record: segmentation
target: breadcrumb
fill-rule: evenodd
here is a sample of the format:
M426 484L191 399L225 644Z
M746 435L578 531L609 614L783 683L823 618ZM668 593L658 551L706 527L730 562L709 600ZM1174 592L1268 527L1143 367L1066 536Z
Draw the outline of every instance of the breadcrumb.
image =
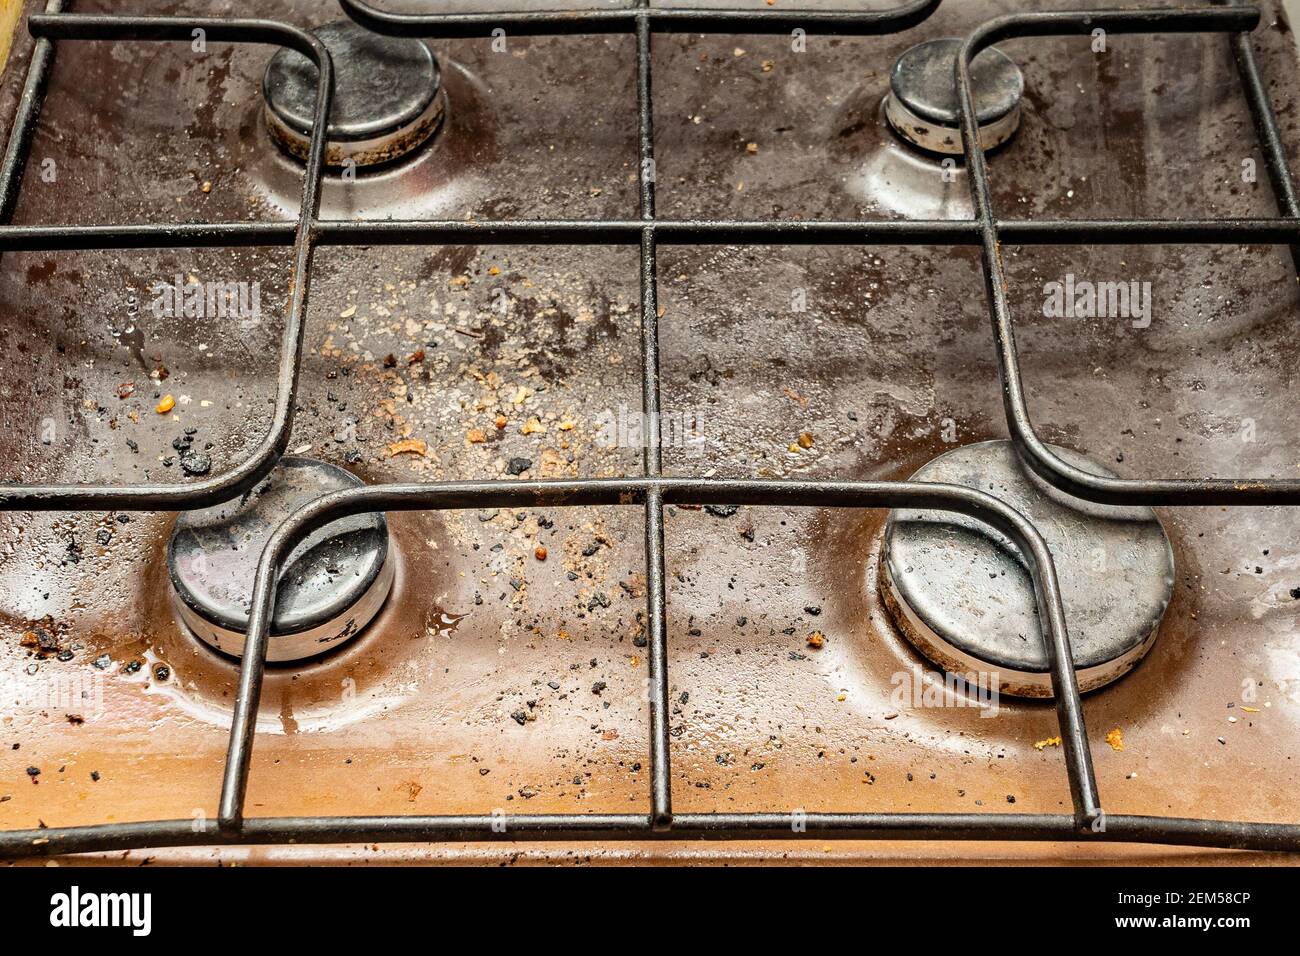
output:
M422 439L405 439L388 445L387 450L389 458L402 454L413 454L423 457L427 455L427 443Z

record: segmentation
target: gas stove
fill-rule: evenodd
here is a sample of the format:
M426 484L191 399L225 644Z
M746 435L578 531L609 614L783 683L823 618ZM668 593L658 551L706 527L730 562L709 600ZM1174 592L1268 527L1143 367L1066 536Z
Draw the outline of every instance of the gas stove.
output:
M0 857L113 861L808 860L1285 861L1300 851L1299 755L1300 413L1285 396L1298 362L1290 316L1297 304L1297 46L1278 3L1185 5L936 0L516 3L271 1L261 5L50 1L24 9L0 87L9 140L0 173L0 440L8 465L0 491Z

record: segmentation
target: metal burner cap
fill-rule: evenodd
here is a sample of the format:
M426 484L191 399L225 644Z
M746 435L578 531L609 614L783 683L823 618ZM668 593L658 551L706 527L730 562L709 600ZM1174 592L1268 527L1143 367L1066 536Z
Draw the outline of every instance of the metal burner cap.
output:
M398 159L424 142L440 124L444 109L440 69L430 50L420 40L380 36L348 20L320 26L312 31L328 48L334 69L335 85L327 137L326 164L339 168L350 160L359 167ZM302 161L308 156L318 74L315 64L297 51L282 48L270 59L262 84L268 130L281 148Z
M912 480L959 484L987 492L1020 512L1041 532L1052 553L1059 578L1079 686L1085 692L1102 686L1127 673L1149 649L1172 594L1174 566L1169 540L1149 508L1108 506L1078 501L1054 489L1048 494L1032 479L1008 441L990 441L962 447L932 460L913 475ZM941 512L896 509L888 519L880 568L881 592L897 626L922 654L951 673L995 674L1002 693L1033 697L1052 697L1046 646L1040 628L1032 581L1017 548L1001 534L969 517ZM1052 448L1066 462L1096 475L1111 475L1108 471L1066 449Z
M362 481L341 468L313 459L285 456L265 480L240 499L179 516L168 547L168 568L179 614L196 636L225 654L242 656L255 574L263 548L274 530L292 513L320 495L361 486ZM393 562L388 561L388 530L384 515L375 513L339 519L312 533L291 552L279 578L267 660L291 662L323 653L359 633L381 608L393 581Z
M897 60L891 75L891 91L885 101L885 113L891 125L902 137L915 145L932 152L957 155L962 153L954 64L963 41L957 38L944 38L924 42L909 49ZM972 91L983 148L991 149L1007 141L1017 129L1020 121L1020 103L1024 88L1023 76L1017 64L995 47L988 47L975 56L971 70Z

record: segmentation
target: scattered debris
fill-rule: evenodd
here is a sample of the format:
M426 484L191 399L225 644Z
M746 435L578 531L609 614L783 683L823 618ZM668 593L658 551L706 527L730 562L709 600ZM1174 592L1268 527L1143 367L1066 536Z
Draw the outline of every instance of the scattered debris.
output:
M156 413L165 415L173 410L175 406L175 399L170 393L163 397L154 410Z
M1125 748L1122 731L1119 727L1113 729L1106 734L1105 741L1114 751L1124 751Z

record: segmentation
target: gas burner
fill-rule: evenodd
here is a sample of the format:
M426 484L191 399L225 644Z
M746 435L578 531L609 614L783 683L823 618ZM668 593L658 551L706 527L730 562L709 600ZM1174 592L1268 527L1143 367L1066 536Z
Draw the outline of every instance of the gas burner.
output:
M364 483L345 470L314 459L286 456L260 485L239 499L199 511L181 513L168 546L167 562L176 605L184 622L197 637L224 654L242 656L255 572L264 546L277 527L296 510L324 494L359 487ZM387 524L383 514L365 514L339 519L310 534L289 555L279 578L267 660L278 662L294 661L318 655L357 635L381 608L393 582L394 562L388 560L389 540Z
M1042 534L1052 553L1059 578L1080 689L1086 692L1111 682L1129 671L1151 647L1172 593L1174 564L1170 545L1162 527L1150 508L1106 506L1083 502L1046 487L1023 466L1009 441L991 441L961 447L929 462L911 477L915 481L956 483L992 494L1025 516ZM923 655L953 674L996 674L1002 693L1032 697L1052 697L1047 650L1040 628L1033 583L1015 545L987 525L962 515L895 509L887 522L880 572L882 596L900 630ZM1111 474L1082 456L1054 446L1052 451L1073 466L1101 476Z
M403 157L424 143L440 125L445 109L440 67L430 50L419 40L379 36L349 21L328 23L312 31L326 46L333 62L335 83L324 162L331 167L380 165ZM286 48L274 54L261 82L269 134L284 151L301 161L308 156L317 83L317 67L302 54Z
M891 75L891 90L885 100L885 114L890 124L901 137L913 145L934 153L959 155L963 152L959 121L958 100L954 76L954 64L963 41L957 38L944 38L924 42L910 48L897 60ZM1018 128L1021 114L1020 102L1024 89L1023 76L1017 64L995 47L989 47L977 54L971 65L972 95L977 114L981 143L984 149L992 149L1008 141Z

